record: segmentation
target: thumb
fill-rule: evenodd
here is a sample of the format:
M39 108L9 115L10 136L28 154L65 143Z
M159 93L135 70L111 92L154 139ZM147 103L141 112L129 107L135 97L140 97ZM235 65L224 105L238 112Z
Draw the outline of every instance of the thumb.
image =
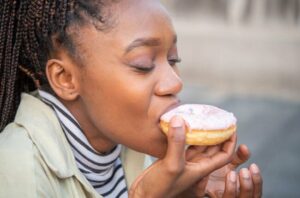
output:
M185 123L183 119L179 116L174 116L171 120L169 125L168 134L168 146L166 155L164 159L165 163L167 163L168 168L176 172L178 171L179 173L183 169L185 161Z

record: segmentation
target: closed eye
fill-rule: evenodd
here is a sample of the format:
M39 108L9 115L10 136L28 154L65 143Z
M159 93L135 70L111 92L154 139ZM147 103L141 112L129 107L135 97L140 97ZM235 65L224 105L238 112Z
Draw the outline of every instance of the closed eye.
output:
M172 67L176 65L176 64L181 62L181 59L179 58L175 58L177 59L169 59L168 61L169 63Z
M148 66L144 65L140 65L136 64L137 65L129 65L138 73L145 74L151 72L155 67L155 65L150 65L152 66L146 65Z
M151 71L155 68L153 67L135 67L135 69L141 72L146 73Z

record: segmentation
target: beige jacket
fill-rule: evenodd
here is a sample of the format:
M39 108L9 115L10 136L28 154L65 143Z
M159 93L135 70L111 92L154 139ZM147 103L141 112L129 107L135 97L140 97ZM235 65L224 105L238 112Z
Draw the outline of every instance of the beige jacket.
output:
M0 135L0 198L38 198L42 197L65 198L81 198L86 197L93 198L97 198L101 197L93 188L77 168L73 154L69 145L65 137L58 120L53 110L36 97L28 94L22 94L21 104L18 109L16 117L13 123L9 124ZM125 148L122 154L122 159L125 171L128 187L142 169L144 164L144 155Z

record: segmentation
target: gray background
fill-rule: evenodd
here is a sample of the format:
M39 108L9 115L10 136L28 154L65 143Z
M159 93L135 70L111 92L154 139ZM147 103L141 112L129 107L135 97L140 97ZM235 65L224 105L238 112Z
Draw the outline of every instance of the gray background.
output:
M182 100L186 103L203 103L216 105L233 112L238 119L238 142L247 144L253 154L247 165L255 161L261 169L264 179L264 197L300 197L300 67L300 0L180 0L163 0L171 15L179 38L178 47L182 62L179 66L185 85L181 95Z

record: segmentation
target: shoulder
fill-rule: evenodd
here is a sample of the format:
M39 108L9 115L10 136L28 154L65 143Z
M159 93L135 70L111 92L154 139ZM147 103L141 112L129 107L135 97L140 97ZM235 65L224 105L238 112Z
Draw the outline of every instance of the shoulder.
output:
M34 197L35 187L34 166L35 168L34 161L33 144L27 134L26 130L22 127L14 123L10 123L4 130L0 135L0 157L1 161L0 166L0 195L5 195L5 197Z
M0 157L1 161L0 166L0 197L20 197L24 198L47 197L55 197L51 183L55 178L49 169L36 145L32 140L26 128L16 123L10 123L0 134Z
M9 152L15 152L21 150L27 152L25 151L31 150L33 144L28 135L25 128L13 122L6 126L6 127L0 134L0 149L1 155L9 154L7 153Z

